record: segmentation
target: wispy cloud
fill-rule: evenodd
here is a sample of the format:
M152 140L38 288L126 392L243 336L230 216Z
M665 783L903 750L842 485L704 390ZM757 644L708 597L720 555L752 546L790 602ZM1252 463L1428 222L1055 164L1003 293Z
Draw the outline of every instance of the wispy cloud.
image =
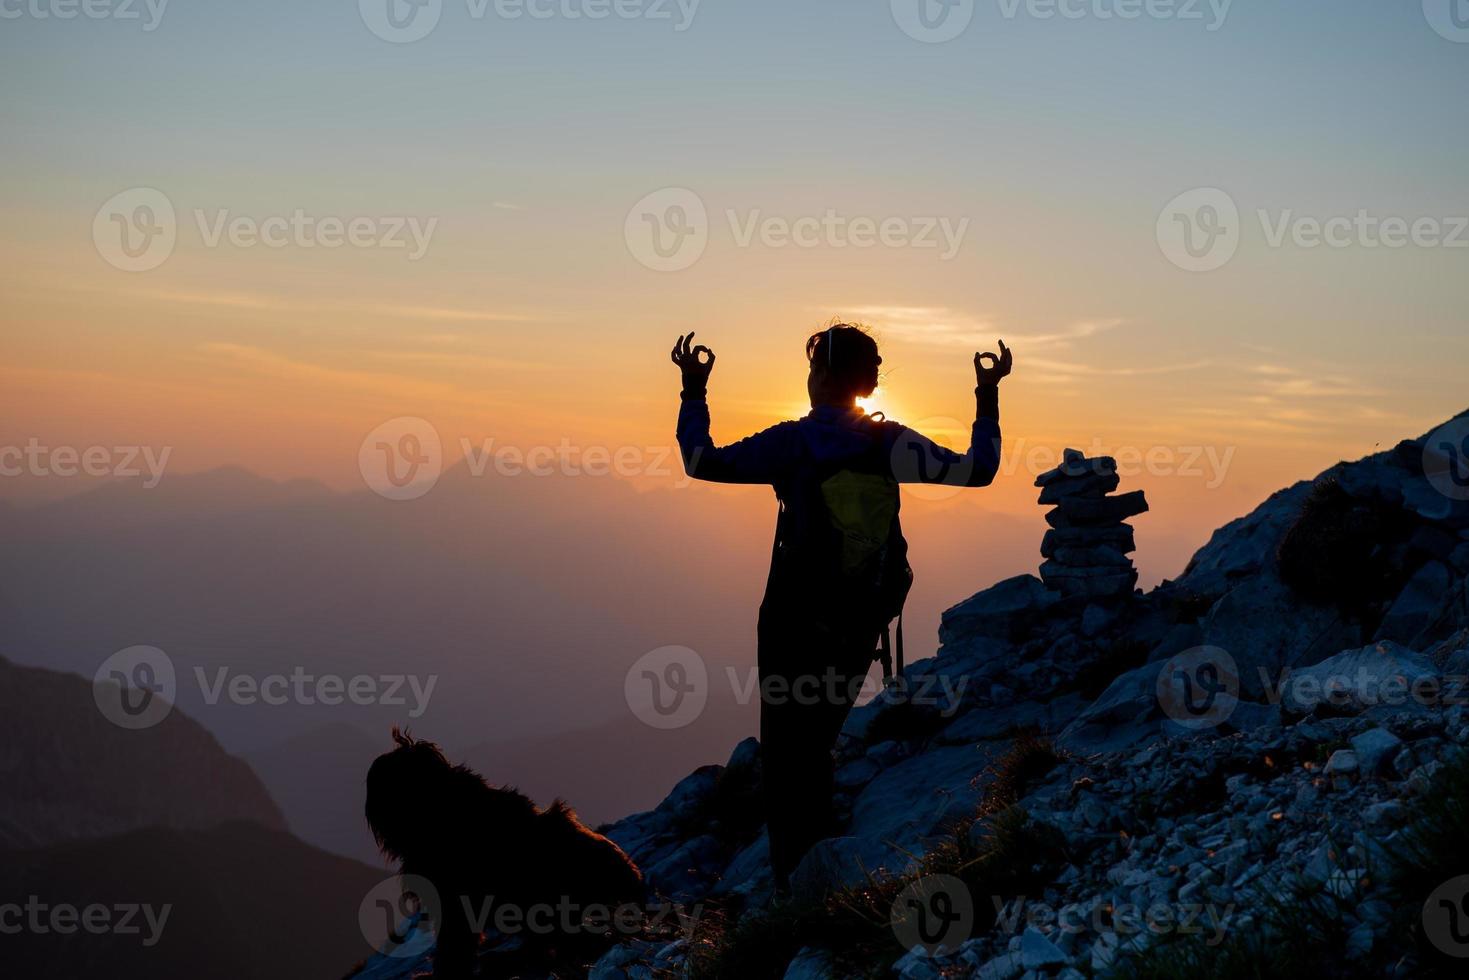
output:
M1199 360L1159 365L1116 367L1070 362L1044 358L1027 357L1025 365L1071 380L1081 377L1100 376L1145 376L1187 372L1213 367L1210 360Z
M1070 347L1074 342L1086 339L1123 325L1125 321L1120 318L1102 318L1078 321L1050 332L1031 334L1020 334L998 327L993 320L965 315L943 307L865 306L850 311L855 318L871 322L889 335L927 344L985 349L992 347L997 337L1003 336L1008 344L1024 346L1028 350Z
M303 313L339 313L420 320L521 323L554 321L557 317L541 312L517 312L445 307L306 302L266 295L234 292L196 292L153 290L136 290L134 295L160 302L183 304L216 306L249 310Z
M1276 363L1256 364L1249 370L1256 376L1253 386L1259 397L1280 400L1300 398L1362 398L1379 397L1386 394L1383 390L1363 384L1354 378L1331 370L1311 372Z

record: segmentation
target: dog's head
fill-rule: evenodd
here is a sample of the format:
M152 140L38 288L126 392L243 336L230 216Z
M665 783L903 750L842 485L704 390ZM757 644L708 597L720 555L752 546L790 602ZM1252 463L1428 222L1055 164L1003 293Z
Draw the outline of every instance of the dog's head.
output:
M416 739L394 726L392 733L396 748L378 757L370 767L366 782L367 792L365 815L380 849L390 858L401 859L417 838L416 825L421 822L420 813L433 811L443 800L453 781L454 770L436 743Z

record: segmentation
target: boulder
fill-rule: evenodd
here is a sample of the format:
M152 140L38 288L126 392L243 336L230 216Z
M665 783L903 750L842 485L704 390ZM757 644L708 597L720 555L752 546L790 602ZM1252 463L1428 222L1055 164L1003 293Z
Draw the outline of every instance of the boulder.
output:
M753 894L769 889L772 882L770 867L769 842L768 835L763 829L758 838L735 855L712 890L712 895L741 894Z
M1281 694L1282 707L1294 715L1308 714L1324 704L1335 711L1359 711L1379 705L1404 704L1412 700L1414 690L1429 690L1438 684L1438 672L1430 658L1391 641L1386 641L1344 651L1310 666L1293 670L1286 679Z
M1358 628L1343 621L1335 609L1302 603L1272 570L1255 575L1234 587L1211 608L1203 623L1204 643L1227 651L1238 665L1241 697L1259 700L1286 668L1310 662L1333 650L1340 650L1361 642Z
M1429 561L1419 568L1399 594L1384 617L1375 635L1374 640L1391 640L1416 646L1425 633L1429 631L1441 617L1454 577L1449 567L1439 561Z
M946 746L932 749L899 762L872 781L855 799L848 834L866 840L869 870L892 860L891 847L915 856L925 851L929 840L960 819L973 814L987 782L986 770L998 755L998 742L980 746Z
M821 950L807 947L800 950L791 962L783 976L783 980L833 980L836 976L829 955Z
M1298 517L1314 481L1303 481L1275 493L1248 515L1230 522L1214 532L1205 546L1194 555L1184 572L1174 584L1177 588L1208 596L1221 596L1242 581L1266 568L1273 568L1276 552L1286 531Z
M1062 598L1033 575L1019 575L1001 582L948 609L942 614L939 636L946 649L952 645L958 646L982 639L1009 641L1022 638L1027 627L1042 617Z
M881 869L891 867L903 859L897 849L864 838L848 836L821 840L811 847L792 873L790 884L793 897L803 901L819 902L832 893L863 884Z
M1043 933L1032 926L1028 926L1021 935L1020 950L1021 964L1025 970L1046 970L1065 965L1068 959L1065 953Z
M1385 768L1402 743L1401 739L1386 729L1381 727L1371 729L1356 736L1351 739L1352 749L1356 756L1359 768L1364 776L1375 775Z

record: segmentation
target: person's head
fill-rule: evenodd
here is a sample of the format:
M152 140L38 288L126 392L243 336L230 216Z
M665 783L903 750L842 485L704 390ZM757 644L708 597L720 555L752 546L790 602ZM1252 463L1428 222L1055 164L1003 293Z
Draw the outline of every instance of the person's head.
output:
M875 340L860 326L838 323L814 334L806 342L806 354L810 367L807 386L812 405L829 404L850 405L857 399L872 394L878 384L881 360Z

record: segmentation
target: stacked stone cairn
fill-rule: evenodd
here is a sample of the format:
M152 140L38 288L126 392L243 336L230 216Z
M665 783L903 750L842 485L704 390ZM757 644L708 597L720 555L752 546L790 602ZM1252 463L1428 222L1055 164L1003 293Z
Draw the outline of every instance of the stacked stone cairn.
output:
M1039 504L1055 506L1044 516L1050 527L1043 538L1041 552L1045 560L1038 571L1047 588L1069 597L1103 600L1131 595L1138 577L1128 553L1135 550L1133 527L1123 521L1149 510L1142 490L1109 497L1120 485L1114 457L1088 458L1078 450L1066 449L1060 466L1039 476L1034 484L1041 489Z

